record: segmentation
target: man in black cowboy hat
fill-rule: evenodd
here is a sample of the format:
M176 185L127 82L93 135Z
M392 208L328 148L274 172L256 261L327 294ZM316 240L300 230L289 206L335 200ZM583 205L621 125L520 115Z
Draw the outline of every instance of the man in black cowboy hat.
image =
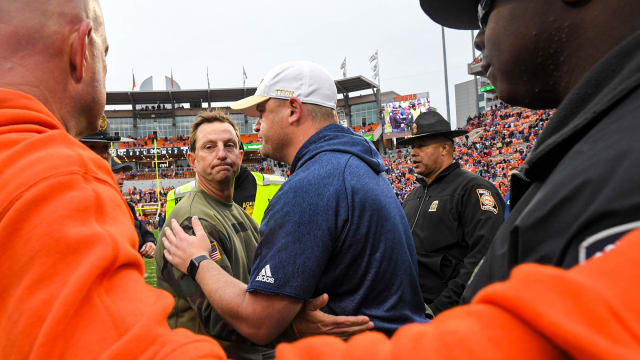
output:
M156 245L156 239L152 232L147 228L144 221L140 220L133 204L127 201L127 204L132 214L134 221L134 226L138 235L139 243L138 251L144 258L153 258ZM133 166L129 163L122 163L116 158L111 158L110 161L112 171L117 182L121 192L122 192L123 185L126 178L126 174L133 170Z
M81 138L80 141L90 149L110 164L113 173L121 192L127 173L133 170L133 166L128 163L122 163L117 159L112 157L110 151L111 143L133 141L133 139L121 137L117 135L109 135L107 131L108 123L106 116L102 115L99 124L99 131ZM134 224L139 242L138 252L143 256L147 258L153 258L155 249L156 241L155 237L152 232L147 229L143 221L139 219L133 205L127 201L127 204L134 220Z
M100 118L98 126L98 131L92 134L87 135L79 140L90 149L110 164L111 158L110 148L112 143L122 141L124 142L133 141L133 139L127 138L123 138L117 135L111 135L107 133L108 124L108 120L104 114Z
M434 315L457 304L474 269L485 254L497 230L503 222L505 206L500 194L493 184L479 176L463 169L453 160L454 146L453 138L467 134L467 130L450 130L450 124L438 112L431 111L420 114L415 121L414 134L400 141L401 144L410 144L412 148L411 157L416 173L422 176L417 180L419 184L409 195L403 204L403 208L409 222L416 247L419 269L419 278L424 301Z

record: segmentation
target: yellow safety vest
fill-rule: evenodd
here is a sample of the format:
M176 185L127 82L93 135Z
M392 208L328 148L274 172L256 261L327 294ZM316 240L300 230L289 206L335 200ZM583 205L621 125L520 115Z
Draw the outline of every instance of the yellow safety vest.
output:
M421 113L422 112L418 109L412 109L411 112L413 116L413 117L414 122L417 118Z
M189 192L195 187L195 180L180 186L175 189L171 190L167 195L167 200L165 208L165 219L169 217L169 215L177 203Z
M284 178L278 176L266 174L261 174L253 171L252 173L256 180L257 185L256 194L253 210L251 215L258 225L260 225L267 207L270 201L279 189L281 185L285 182Z
M258 225L260 225L269 202L285 181L285 179L279 176L252 172L257 184L256 194L253 207L245 209L252 217ZM180 200L195 187L195 181L191 181L169 192L167 196L167 201L165 209L165 219L169 217L170 213Z

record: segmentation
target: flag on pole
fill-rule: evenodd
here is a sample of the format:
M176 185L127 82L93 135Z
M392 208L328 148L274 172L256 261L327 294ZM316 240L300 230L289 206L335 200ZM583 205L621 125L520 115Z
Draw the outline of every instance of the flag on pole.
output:
M376 50L376 52L370 57L369 62L371 63L378 60L378 50Z
M135 90L136 85L135 76L133 69L132 70L132 91Z
M378 50L376 50L374 54L370 56L369 61L371 65L371 68L373 72L373 78L377 80L379 80L379 65Z
M209 74L208 66L206 70L207 70L206 76L207 74L207 86L208 84L207 88L210 89L210 85Z
M243 65L243 80L246 80L248 78L247 75L246 71Z
M340 68L343 72L343 77L346 78L347 76L347 69L346 71L347 64L346 55L345 57L340 67Z
M174 81L172 69L171 67L171 89L175 88L174 87Z

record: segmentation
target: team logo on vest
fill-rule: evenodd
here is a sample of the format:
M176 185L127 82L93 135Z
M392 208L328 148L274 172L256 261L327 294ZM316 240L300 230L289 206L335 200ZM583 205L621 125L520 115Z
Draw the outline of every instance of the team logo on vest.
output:
M497 215L498 209L497 204L492 195L490 191L485 189L476 189L480 202L480 206L482 210L491 212Z
M254 208L255 204L255 201L250 201L248 202L243 202L242 207L249 215L252 215L253 213Z
M437 210L437 209L439 202L440 201L436 200L435 201L434 200L430 206L429 211L430 212L436 212Z
M256 276L256 281L261 281L269 283L274 283L274 279L272 276L270 269L270 265L266 265L261 271L257 277Z

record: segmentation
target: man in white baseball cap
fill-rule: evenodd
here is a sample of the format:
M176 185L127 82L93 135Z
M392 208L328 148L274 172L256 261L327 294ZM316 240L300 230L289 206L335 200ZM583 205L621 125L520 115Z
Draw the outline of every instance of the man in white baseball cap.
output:
M390 335L403 324L426 321L418 280L415 250L406 218L384 174L383 160L372 143L337 123L336 107L337 93L335 83L324 68L309 62L292 62L280 65L269 71L253 96L234 103L231 107L259 118L255 126L263 145L263 155L291 165L291 176L270 202L261 226L261 240L256 251L248 286L236 281L212 261L202 261L194 277L217 311L239 331L253 332L255 336L247 336L258 342L268 342L284 330L301 308L303 302L326 293L331 295L323 310L334 315L362 314L369 318L377 330ZM184 273L192 259L210 252L210 244L195 218L193 224L196 236L187 236L177 224L171 224L172 229L165 232L165 258ZM373 325L369 323L358 327L363 330Z
M231 109L241 110L249 116L258 117L259 113L255 106L271 98L287 100L295 95L302 103L318 105L336 110L337 90L334 81L326 70L319 66L310 62L299 61L297 62L290 62L279 65L270 70L265 76L258 87L254 95L231 104Z
M285 63L275 67L266 74L254 95L231 104L232 109L239 110L247 115L260 118L254 130L259 133L262 144L261 152L263 156L291 164L294 156L307 138L321 128L329 124L337 122L336 106L337 96L337 89L334 81L325 69L311 62L299 61ZM276 124L262 118L261 114L265 112L268 105L270 110L286 112L288 103L299 111L304 106L306 115L303 121L293 121L289 127L280 122ZM304 121L307 117L311 121Z

